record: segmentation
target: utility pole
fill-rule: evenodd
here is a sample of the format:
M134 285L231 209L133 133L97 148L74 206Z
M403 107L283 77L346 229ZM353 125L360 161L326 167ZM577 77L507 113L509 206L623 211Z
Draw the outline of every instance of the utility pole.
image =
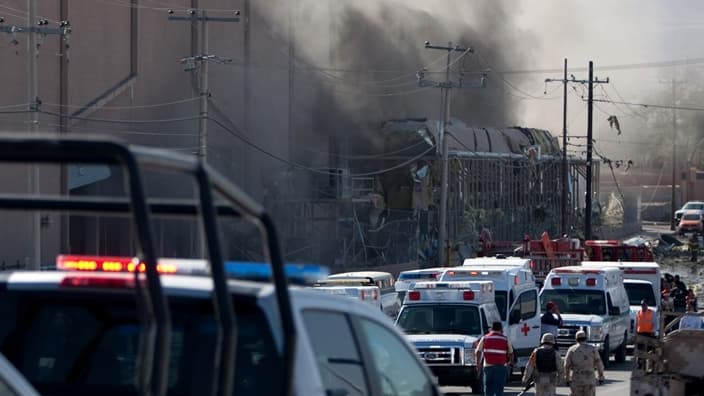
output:
M594 79L593 72L593 62L589 60L588 104L587 137L587 154L586 187L585 210L585 233L584 237L586 241L591 238L592 218L592 171L593 167L592 162L593 140L593 85L596 83L609 83L609 79L603 80Z
M48 19L37 19L37 5L36 0L27 0L27 26L4 26L4 18L0 17L0 32L12 34L12 45L19 45L15 35L19 33L27 33L27 99L29 104L28 123L28 133L33 135L38 132L40 103L38 81L38 65L39 49L41 45L40 36L45 37L49 35L61 35L65 43L64 49L68 49L67 39L72 29L67 21L61 21L58 28L50 28ZM41 214L38 210L32 214L31 231L33 243L32 248L32 260L27 263L30 270L39 270L41 266L41 249L42 245L41 224ZM32 194L40 194L40 181L39 166L30 164L27 175L27 190Z
M566 235L568 226L568 213L567 206L568 202L567 198L568 172L567 147L567 86L568 82L567 77L567 57L564 60L564 72L563 79L546 79L545 82L561 82L563 85L563 119L562 168L562 184L561 207L561 235Z
M672 84L672 90L672 160L671 167L672 165L671 186L671 200L670 223L670 229L675 230L676 225L674 221L674 214L677 209L676 206L676 170L677 166L676 155L677 125L677 112L676 108L677 94L677 84L687 83L684 81L677 81L674 77L669 81L664 81Z
M438 261L441 266L448 266L450 245L447 236L447 224L448 166L448 146L446 136L446 128L450 119L451 105L450 103L451 99L450 90L453 88L483 88L486 84L486 76L483 75L478 83L470 84L465 84L460 75L460 79L457 83L450 81L450 76L451 56L453 52L474 53L472 48L464 48L458 45L454 45L450 42L447 46L436 46L427 41L424 48L447 51L447 60L445 68L445 81L437 82L425 79L425 70L418 71L418 85L422 87L433 87L441 89L441 98L442 118L439 136L441 148L442 165L441 170L441 183L440 206L438 237L439 247Z
M170 21L179 21L198 22L199 26L199 55L183 58L179 61L184 65L184 71L192 71L196 69L200 66L199 75L199 114L198 157L204 162L206 162L207 152L207 141L208 107L210 94L208 83L208 62L225 63L229 63L233 60L213 55L209 55L208 42L208 22L239 22L240 11L233 11L236 17L214 17L208 16L204 10L189 9L186 16L175 16L173 10L168 10Z
M591 218L592 196L592 163L593 141L592 135L593 107L593 84L604 83L609 83L609 77L604 80L595 79L593 76L593 61L589 62L589 80L577 80L573 75L568 81L567 76L567 59L564 60L564 75L563 79L546 79L545 82L560 82L564 83L563 94L563 184L562 189L563 193L562 202L562 232L566 234L567 222L567 201L566 197L567 187L567 181L566 128L567 84L571 83L588 84L588 97L587 142L587 154L585 212L584 239L591 239Z

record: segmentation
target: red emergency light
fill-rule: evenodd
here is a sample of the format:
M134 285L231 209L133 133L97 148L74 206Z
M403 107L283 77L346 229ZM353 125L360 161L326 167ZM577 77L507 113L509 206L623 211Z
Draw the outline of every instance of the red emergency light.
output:
M475 295L474 291L470 290L463 292L463 299L466 300L474 300Z
M520 283L520 279L518 275L515 275L514 278L514 284L517 285Z
M586 281L586 286L596 286L596 279L594 278L587 278Z
M67 255L59 255L56 262L58 270L71 271L102 272L113 272L131 273L138 272L143 273L146 269L145 263L141 262L135 257L99 256ZM161 274L172 274L176 273L178 269L176 265L170 264L157 264L157 271Z
M560 286L561 284L561 278L557 277L553 277L552 279L551 277L551 285L554 286Z
M409 291L407 295L410 301L419 301L421 297L421 293L418 291Z

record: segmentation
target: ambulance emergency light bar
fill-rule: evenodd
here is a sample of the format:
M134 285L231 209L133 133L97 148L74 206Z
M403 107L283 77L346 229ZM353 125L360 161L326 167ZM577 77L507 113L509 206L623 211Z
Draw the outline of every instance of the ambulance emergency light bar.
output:
M68 271L115 273L132 273L145 271L145 264L140 262L137 257L99 256L68 255L58 255L56 262L57 270ZM169 274L192 275L210 275L208 262L202 259L160 258L157 261L157 272L163 275ZM261 281L270 281L273 275L269 264L262 262L249 262L227 261L225 265L225 273L230 277L244 280ZM327 267L310 264L303 264L288 263L284 264L286 278L293 284L313 284L318 280L329 276L330 272Z
M490 301L494 301L494 289L492 281L469 281L465 282L459 281L457 282L419 282L411 284L410 290L405 297L410 301L419 301L422 299L432 301L440 301L461 300L470 301L475 300Z

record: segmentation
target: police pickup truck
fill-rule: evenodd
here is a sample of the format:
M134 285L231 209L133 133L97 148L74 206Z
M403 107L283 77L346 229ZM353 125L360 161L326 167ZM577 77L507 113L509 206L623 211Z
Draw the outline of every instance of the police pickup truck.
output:
M501 320L495 303L493 283L489 281L477 281L475 282L419 282L412 284L405 297L404 302L396 322L404 330L422 358L437 377L440 385L471 386L474 393L481 393L481 383L478 376L475 355L475 347L482 335L488 332L490 323Z
M11 271L0 273L0 351L40 393L55 395L322 395L363 394L372 396L399 393L430 396L439 394L429 371L400 331L380 312L353 300L331 296L287 285L286 275L291 275L282 262L273 222L262 207L197 160L151 149L128 147L120 143L79 139L34 139L1 137L0 142L0 161L23 161L95 163L103 161L124 166L129 201L123 197L31 196L0 196L0 209L77 211L81 213L133 215L130 227L136 238L137 257L73 254L56 256L55 271ZM263 239L263 256L271 258L270 264L260 264L269 273L264 282L251 282L252 275L235 271L236 279L228 279L226 271L233 271L222 256L221 234L216 226L221 215L242 218L256 223ZM157 259L151 223L152 215L175 217L198 215L207 245L208 263L204 268L202 260ZM139 169L147 164L177 172L187 172L195 175L198 199L171 201L146 199ZM210 190L218 192L223 202L214 202Z

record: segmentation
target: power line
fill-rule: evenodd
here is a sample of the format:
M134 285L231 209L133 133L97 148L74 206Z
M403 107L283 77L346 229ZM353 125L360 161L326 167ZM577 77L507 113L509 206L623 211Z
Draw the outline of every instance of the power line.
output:
M666 109L677 110L700 111L704 111L704 107L697 107L681 106L669 105L651 104L630 102L620 101L607 100L603 99L594 99L595 102L600 102L621 104L631 106L635 106L647 108L653 108Z
M311 171L309 172L327 175L337 175L337 173L317 169L288 160L280 156L270 152L248 139L241 131L233 129L216 119L208 116L208 120L212 121L224 130L240 140L249 146L266 155L296 168ZM433 145L426 150L419 154L405 161L391 167L371 172L354 174L350 174L349 177L361 177L374 176L387 173L409 165L421 159L426 155L435 150Z

